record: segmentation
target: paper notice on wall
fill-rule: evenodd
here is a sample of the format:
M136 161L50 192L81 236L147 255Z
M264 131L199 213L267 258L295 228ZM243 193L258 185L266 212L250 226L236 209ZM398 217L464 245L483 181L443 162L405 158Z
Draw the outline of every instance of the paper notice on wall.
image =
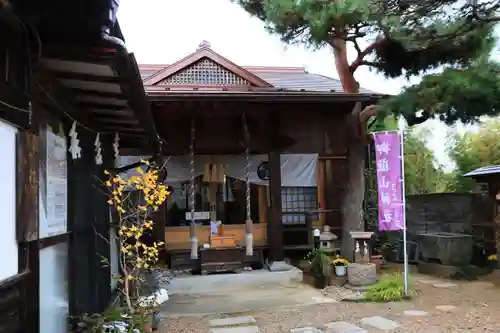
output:
M40 228L40 238L44 238L68 232L67 231L67 173L66 150L66 138L56 134L48 127L46 132L45 155L45 167L41 171L41 177L45 178L46 187L44 193L41 193Z

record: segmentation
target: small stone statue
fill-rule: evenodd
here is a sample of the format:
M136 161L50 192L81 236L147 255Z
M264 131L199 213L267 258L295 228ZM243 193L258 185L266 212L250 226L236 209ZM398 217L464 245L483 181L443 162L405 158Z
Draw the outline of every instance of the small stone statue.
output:
M367 240L370 239L373 234L373 232L354 231L350 232L351 238L355 241L354 258L355 263L369 263L369 248Z

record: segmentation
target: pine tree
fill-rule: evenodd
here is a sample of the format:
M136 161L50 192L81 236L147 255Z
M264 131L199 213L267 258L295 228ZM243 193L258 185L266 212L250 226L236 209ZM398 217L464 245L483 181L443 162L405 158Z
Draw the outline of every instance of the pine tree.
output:
M315 48L330 47L337 72L345 93L359 93L359 86L353 74L361 66L369 66L391 78L424 74L430 71L439 73L425 76L420 84L410 87L400 94L376 106L370 106L363 109L358 102L352 111L352 145L349 151L348 162L349 178L344 197L342 211L344 220L343 239L349 239L348 231L363 229L363 215L362 206L365 188L363 172L369 119L374 116L389 113L404 115L410 125L423 122L434 115L449 123L459 120L472 121L484 114L498 114L500 110L500 65L489 60L489 54L495 42L493 35L494 24L500 20L500 1L493 0L233 0L241 5L247 12L263 21L270 32L278 34L285 43L302 43ZM350 44L357 50L357 57L352 63L347 60L347 49ZM342 245L343 253L349 254L349 242L344 241Z

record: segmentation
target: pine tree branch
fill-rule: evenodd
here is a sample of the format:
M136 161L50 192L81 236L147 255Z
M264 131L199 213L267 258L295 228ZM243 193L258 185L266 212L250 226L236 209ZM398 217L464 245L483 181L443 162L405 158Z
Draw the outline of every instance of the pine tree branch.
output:
M349 67L349 71L350 70L352 74L359 66L363 64L363 61L365 57L371 53L383 42L384 38L376 38L378 39L363 50L363 51L359 52L357 57ZM359 50L359 45L358 48Z

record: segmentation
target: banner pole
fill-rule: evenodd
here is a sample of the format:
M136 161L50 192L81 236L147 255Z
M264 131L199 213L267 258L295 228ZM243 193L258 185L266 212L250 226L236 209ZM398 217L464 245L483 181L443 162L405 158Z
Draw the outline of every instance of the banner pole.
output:
M409 268L408 261L407 244L406 211L406 202L405 187L405 183L404 152L404 130L400 130L400 150L401 154L400 158L401 168L401 178L402 208L403 230L403 244L404 266L404 290L405 296L409 296L408 289L408 274Z

